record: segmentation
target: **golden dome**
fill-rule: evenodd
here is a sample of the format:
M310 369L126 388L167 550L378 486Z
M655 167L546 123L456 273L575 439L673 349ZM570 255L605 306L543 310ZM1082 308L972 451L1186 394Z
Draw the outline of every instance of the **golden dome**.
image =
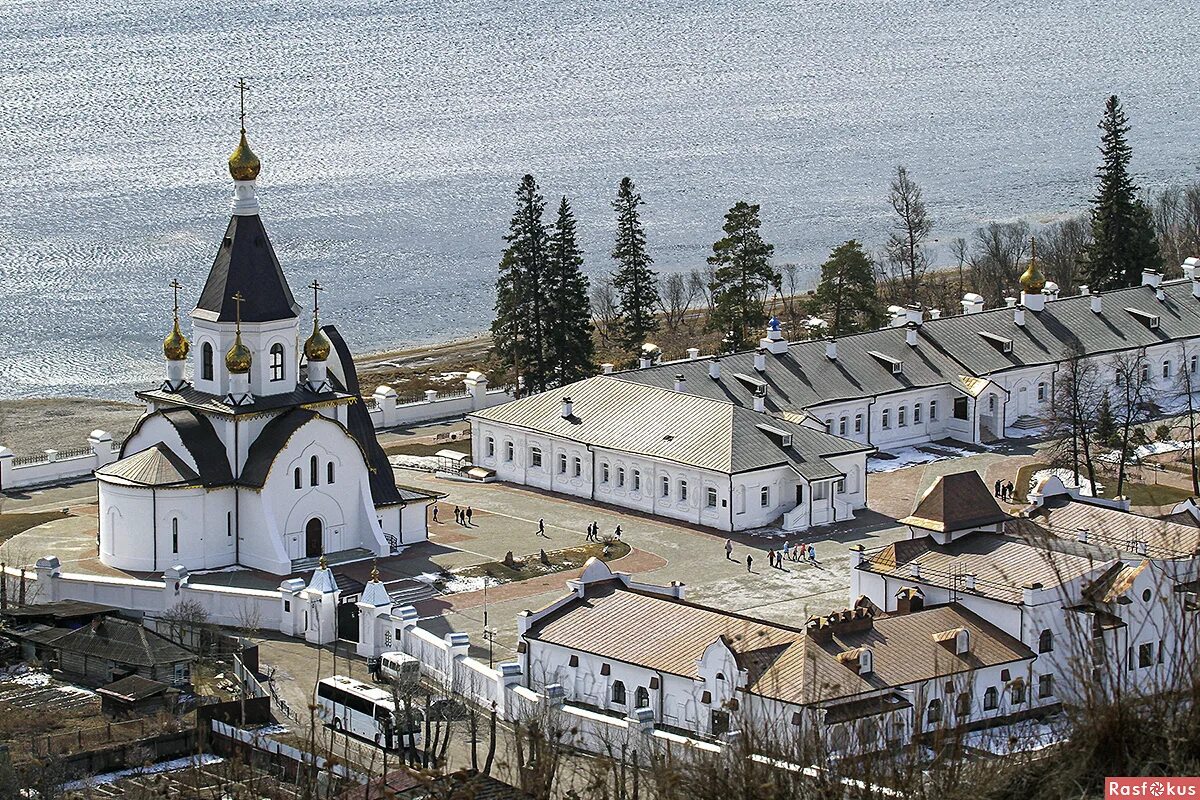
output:
M331 350L331 344L325 335L319 329L317 320L314 317L313 330L311 335L306 341L304 345L304 351L305 355L309 361L324 361L329 357Z
M243 343L238 332L233 345L226 354L225 361L227 370L232 374L245 374L249 372L252 361L252 355L250 350Z
M246 138L245 129L241 131L239 144L228 160L229 171L235 181L252 181L256 179L261 169L261 163L259 159L250 148Z
M1040 293L1045 288L1046 282L1045 278L1040 271L1037 265L1036 247L1036 243L1031 241L1031 253L1027 268L1022 274L1019 279L1021 287L1025 292L1033 294Z
M165 357L169 360L174 361L181 361L186 359L188 355L190 347L189 342L183 334L180 328L178 316L175 316L173 328L163 342L163 349Z

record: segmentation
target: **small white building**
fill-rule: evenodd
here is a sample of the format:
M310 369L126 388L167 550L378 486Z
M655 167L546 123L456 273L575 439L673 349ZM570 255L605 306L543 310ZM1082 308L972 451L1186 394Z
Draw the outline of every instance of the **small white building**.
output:
M301 338L299 311L261 220L254 182L261 164L248 147L244 134L229 163L234 182L233 212L192 317L192 343L182 333L177 303L173 327L165 340L166 377L161 386L137 393L148 409L124 443L118 460L96 471L99 487L99 556L103 563L122 570L151 573L178 566L192 570L244 565L282 576L311 568L319 555L347 558L387 555L427 537L426 511L431 495L397 487L361 396L351 354L335 328L319 326L314 294L312 329L307 338Z
M887 614L863 598L851 609L810 619L804 628L793 628L684 601L682 585L664 587L641 584L593 559L578 580L567 582L571 592L544 608L519 616L519 654L525 686L539 692L554 684L562 686L568 703L633 718L635 710L648 709L656 725L700 737L717 737L737 731L752 732L756 740L790 744L816 740L836 754L871 752L903 745L947 729L988 727L1043 713L1055 706L1029 694L1033 651L960 603L925 606L919 597Z
M848 519L866 504L866 458L872 447L805 425L693 393L685 383L668 390L602 375L471 414L473 464L494 470L500 480L549 490L727 531L770 526L781 519L784 529L797 530Z

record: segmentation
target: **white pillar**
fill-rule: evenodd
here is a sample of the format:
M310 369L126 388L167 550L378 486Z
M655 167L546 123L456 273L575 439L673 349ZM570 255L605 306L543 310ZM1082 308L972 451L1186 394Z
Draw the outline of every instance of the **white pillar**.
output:
M473 410L480 410L486 407L486 396L488 385L488 379L483 373L476 371L469 371L464 379L464 385L472 400L471 405Z
M114 449L111 435L105 431L97 429L89 433L88 443L96 458L97 468L110 464L116 460L118 454Z

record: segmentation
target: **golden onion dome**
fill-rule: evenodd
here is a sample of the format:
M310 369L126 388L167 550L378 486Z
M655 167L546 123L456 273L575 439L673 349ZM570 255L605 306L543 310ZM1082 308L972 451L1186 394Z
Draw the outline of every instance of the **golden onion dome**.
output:
M251 149L247 141L246 135L243 128L240 137L239 144L228 160L229 171L235 181L252 181L256 179L261 169L261 162Z
M329 357L331 350L331 344L327 338L321 331L316 320L314 318L313 328L313 332L304 344L304 351L305 355L309 361L324 361Z
M233 344L226 354L225 361L227 370L232 374L245 374L249 372L252 361L252 355L250 350L243 343L238 332Z
M186 359L188 355L190 347L188 340L183 334L180 327L178 316L176 316L172 330L163 341L163 349L165 357L169 360L174 361L181 361Z
M1031 241L1031 255L1026 269L1019 278L1020 285L1025 292L1034 294L1042 292L1046 284L1045 278L1040 271L1037 264L1036 248L1036 244Z

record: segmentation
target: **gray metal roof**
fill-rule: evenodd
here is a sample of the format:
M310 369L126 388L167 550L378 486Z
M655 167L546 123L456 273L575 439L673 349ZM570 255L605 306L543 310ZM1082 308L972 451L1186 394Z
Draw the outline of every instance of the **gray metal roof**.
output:
M141 486L170 487L184 487L201 485L200 476L163 442L159 442L143 450L112 463L96 471L96 476L104 478L114 478Z
M824 459L832 455L869 451L871 447L742 408L732 402L640 384L614 376L597 376L565 386L557 391L540 393L471 414L475 418L506 424L597 447L607 448L725 473L736 473L788 464L809 481L837 477L842 474ZM561 417L562 397L572 397L573 413L569 419ZM787 446L774 430L791 437L791 444Z

